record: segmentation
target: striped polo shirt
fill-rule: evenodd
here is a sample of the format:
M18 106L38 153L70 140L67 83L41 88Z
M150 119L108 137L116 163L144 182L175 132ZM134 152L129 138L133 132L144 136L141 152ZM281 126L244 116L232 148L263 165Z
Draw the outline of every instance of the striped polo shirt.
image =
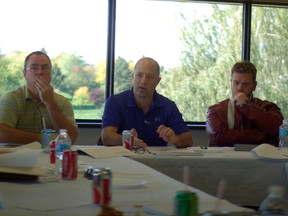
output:
M30 132L41 133L41 130L44 129L44 125L43 120L45 121L45 125L47 129L54 129L51 121L46 106L42 102L38 102L32 98L26 86L22 86L15 90L9 92L3 95L0 99L0 122L8 125L13 128L16 128L21 130ZM68 99L61 95L54 92L54 98L60 109L68 119L72 121L75 126L78 127L74 118L74 112L71 104Z

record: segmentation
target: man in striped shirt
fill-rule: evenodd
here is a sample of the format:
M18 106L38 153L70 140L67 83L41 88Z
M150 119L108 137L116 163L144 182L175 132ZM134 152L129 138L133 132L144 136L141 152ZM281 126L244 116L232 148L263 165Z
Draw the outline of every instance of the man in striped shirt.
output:
M25 144L36 141L41 142L41 129L53 129L57 132L62 128L67 130L73 144L75 142L78 135L78 131L76 122L74 118L74 112L71 104L68 99L54 92L53 88L50 83L51 82L52 74L51 69L52 67L50 58L44 53L36 50L28 55L25 60L23 74L27 84L1 96L0 103L0 143L14 143Z

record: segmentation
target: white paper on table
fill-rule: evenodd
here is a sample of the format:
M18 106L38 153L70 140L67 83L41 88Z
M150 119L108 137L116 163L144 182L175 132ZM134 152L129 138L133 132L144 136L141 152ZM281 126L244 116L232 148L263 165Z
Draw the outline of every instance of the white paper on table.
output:
M30 149L22 148L23 149L18 149L11 152L7 153L0 154L0 166L12 166L31 167L36 166L38 158L41 152L41 150Z
M74 146L71 148L78 150L79 150L95 158L108 158L122 156L130 156L135 155L135 153L127 149L122 146L100 146L88 146L90 147L84 146L80 146Z
M192 147L182 148L173 148L165 147L159 150L151 148L147 148L153 153L157 155L170 156L203 156L203 153L198 151L194 151Z
M276 147L269 144L266 144L264 143L252 149L251 152L256 156L262 158L279 159L288 159L288 150L287 152L278 150Z
M38 142L32 142L32 143L20 145L17 145L17 147L6 147L6 145L3 146L5 147L0 147L0 155L4 153L9 153L17 151L20 149L31 149L40 150L41 148L41 144ZM10 145L8 144L7 144L8 146Z
M31 149L40 150L41 148L41 144L38 142L33 142L28 144L17 146L19 147L15 147L15 149L23 149L23 148L27 149Z
M41 146L39 142L36 142L32 143L13 148L0 148L0 172L3 173L25 174L29 175L44 176L45 172L37 166L37 162L42 150L41 151Z

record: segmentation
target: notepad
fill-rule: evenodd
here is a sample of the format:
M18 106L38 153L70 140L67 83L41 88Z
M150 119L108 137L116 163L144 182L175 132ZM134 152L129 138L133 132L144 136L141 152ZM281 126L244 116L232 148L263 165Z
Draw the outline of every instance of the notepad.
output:
M203 156L203 153L201 152L196 152L191 149L169 149L171 150L158 151L154 151L155 155L166 156Z

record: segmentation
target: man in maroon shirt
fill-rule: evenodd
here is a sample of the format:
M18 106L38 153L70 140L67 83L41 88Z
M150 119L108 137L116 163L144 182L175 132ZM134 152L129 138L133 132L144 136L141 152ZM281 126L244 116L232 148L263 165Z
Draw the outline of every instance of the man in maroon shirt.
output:
M253 97L253 92L256 88L257 84L256 77L257 70L253 64L247 61L238 62L232 67L231 74L231 81L232 97L212 106L208 108L206 125L206 129L209 136L209 146L234 146L234 144L258 144L267 143L278 146L278 131L283 119L283 116L279 107L274 103Z

